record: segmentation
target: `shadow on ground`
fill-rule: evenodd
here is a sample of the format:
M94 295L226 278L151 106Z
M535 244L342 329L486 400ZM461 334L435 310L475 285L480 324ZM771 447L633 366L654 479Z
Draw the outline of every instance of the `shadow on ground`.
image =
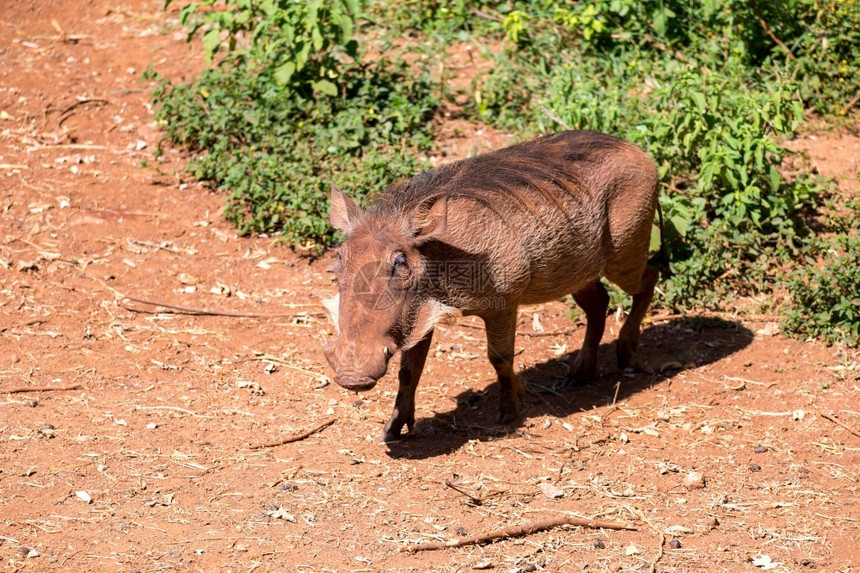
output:
M599 380L572 389L560 386L568 371L567 364L577 353L538 363L518 373L529 389L520 420L511 425L497 426L494 422L498 393L497 382L482 391L466 390L456 397L456 408L450 411L427 414L418 402L416 424L413 432L404 434L403 440L388 445L388 455L394 458L423 459L450 454L470 440L485 440L496 439L529 425L531 420L547 415L563 418L618 401L672 378L683 368L698 367L720 361L752 343L754 333L739 323L712 319L678 319L643 329L636 357L656 373L620 372L615 365L615 343L601 344L599 352L601 370Z

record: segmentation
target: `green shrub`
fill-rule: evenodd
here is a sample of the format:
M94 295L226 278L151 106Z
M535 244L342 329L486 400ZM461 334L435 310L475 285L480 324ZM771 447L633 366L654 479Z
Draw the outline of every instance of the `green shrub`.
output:
M226 50L226 57L188 83L175 85L162 79L153 93L158 119L165 123L168 139L198 152L187 168L195 177L229 193L225 215L244 232L281 232L289 242L322 245L332 242L334 233L327 221L329 187L333 180L359 199L425 167L419 156L432 146L432 118L439 103L440 91L426 70L398 59L379 58L367 63L357 42L351 36L357 9L352 2L241 1L237 8L206 13L195 30L204 31L204 46L213 57ZM191 21L199 4L183 9L183 21ZM241 44L248 33L251 40Z
M806 266L792 273L787 283L792 300L792 306L785 314L782 326L783 332L795 336L820 338L830 343L840 342L855 346L860 345L860 236L856 231L847 234L815 241L811 248L814 254L808 255L804 261Z

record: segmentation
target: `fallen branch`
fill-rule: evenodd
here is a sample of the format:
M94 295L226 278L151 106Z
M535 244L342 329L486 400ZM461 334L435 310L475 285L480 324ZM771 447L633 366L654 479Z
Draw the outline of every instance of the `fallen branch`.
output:
M819 414L824 418L839 426L848 431L854 435L860 438L860 432L852 428L841 422L837 419L823 412L819 411Z
M415 552L465 546L503 539L523 536L565 525L571 525L599 529L628 530L636 530L636 527L624 523L575 517L569 516L520 526L514 526L483 534L442 542L427 543L403 547L400 551Z
M82 388L82 386L78 384L67 386L54 386L56 387L43 386L18 387L4 390L0 388L0 393L6 394L10 394L32 392L62 391L76 390Z
M335 423L337 420L333 418L316 427L298 435L288 437L274 442L251 446L250 449L257 450L255 449L271 448L286 444L303 440L329 426Z
M205 316L221 316L239 318L281 318L285 317L294 318L310 316L317 317L323 317L326 315L322 312L314 313L261 313L239 312L217 310L184 306L158 301L144 299L128 295L122 294L120 298L143 304L165 308L176 313ZM122 306L127 310L140 313L152 313L152 311L147 311L126 306Z

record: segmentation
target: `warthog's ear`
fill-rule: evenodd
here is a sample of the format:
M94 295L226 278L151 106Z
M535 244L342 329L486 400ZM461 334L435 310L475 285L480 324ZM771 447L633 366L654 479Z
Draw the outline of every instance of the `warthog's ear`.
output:
M448 203L448 199L446 195L437 195L422 202L415 211L413 215L413 234L417 245L420 245L432 239L436 239L444 233L447 227Z
M356 223L363 213L353 200L345 194L332 182L331 188L330 211L330 222L333 227L348 235Z

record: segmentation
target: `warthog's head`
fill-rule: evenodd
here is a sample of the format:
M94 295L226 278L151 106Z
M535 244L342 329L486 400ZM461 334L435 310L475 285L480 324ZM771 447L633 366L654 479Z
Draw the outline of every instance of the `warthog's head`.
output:
M388 362L395 351L415 346L452 309L430 298L422 247L445 232L447 224L447 200L445 196L431 197L410 211L374 210L365 213L333 184L331 194L330 221L333 226L343 232L347 238L337 251L334 269L339 287L339 294L325 302L332 319L338 330L338 338L325 344L324 353L335 374L335 382L347 389L358 391L370 390L386 372Z

